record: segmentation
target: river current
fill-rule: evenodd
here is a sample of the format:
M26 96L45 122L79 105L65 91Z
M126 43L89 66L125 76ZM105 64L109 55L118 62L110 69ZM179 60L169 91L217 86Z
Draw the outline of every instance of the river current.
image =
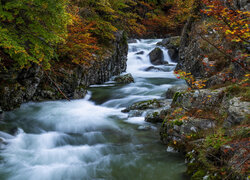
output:
M156 44L160 40L155 39L153 40L142 40L129 44L128 63L127 72L133 75L135 82L127 85L117 85L112 80L102 85L94 85L89 88L88 94L84 99L68 101L53 101L38 103L31 102L22 105L20 109L5 114L4 121L18 127L18 133L14 136L0 131L0 137L5 143L0 146L0 180L7 180L100 180L181 180L186 178L183 175L186 169L184 158L181 154L172 151L160 142L159 131L158 129L160 125L155 125L145 122L143 117L127 117L129 115L120 111L135 102L157 98L161 98L163 93L170 87L184 82L175 78L173 71L175 66L163 65L149 71L145 70L152 65L148 55L151 50L155 48ZM165 60L172 64L166 49L162 48Z

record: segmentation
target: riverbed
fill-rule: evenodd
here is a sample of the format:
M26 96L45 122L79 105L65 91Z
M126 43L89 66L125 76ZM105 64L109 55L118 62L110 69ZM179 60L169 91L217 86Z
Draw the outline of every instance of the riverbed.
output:
M127 73L131 73L135 79L135 83L125 85L117 84L112 80L102 85L92 85L88 90L88 94L84 99L68 101L53 101L38 103L32 102L21 105L21 108L11 112L5 113L4 121L19 128L14 136L0 131L0 136L5 143L1 145L0 156L0 179L21 180L64 180L72 179L76 180L80 179L89 180L95 179L120 180L180 180L185 179L184 174L186 167L183 156L179 153L173 151L160 142L159 131L160 124L157 125L148 123L144 121L145 113L140 117L129 117L127 113L122 113L121 110L138 101L163 98L162 96L167 89L174 85L184 83L173 75L173 71L176 65L170 59L165 48L161 48L164 52L164 59L170 63L170 65L162 65L152 68L148 72L148 68L152 66L148 57L149 52L155 48L159 39L152 40L142 40L129 44L128 62Z

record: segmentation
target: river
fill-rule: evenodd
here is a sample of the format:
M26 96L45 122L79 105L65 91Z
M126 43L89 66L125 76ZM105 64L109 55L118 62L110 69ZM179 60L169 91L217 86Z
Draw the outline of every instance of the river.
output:
M128 63L127 72L133 75L135 82L127 85L117 85L112 80L102 85L94 85L89 88L88 94L84 99L68 101L53 101L38 103L31 102L22 105L21 108L11 112L5 113L4 121L18 127L18 133L14 136L8 134L0 131L0 137L5 143L0 146L0 179L21 180L63 180L74 179L99 180L103 179L112 180L179 180L186 179L183 175L186 170L186 166L182 155L174 151L161 144L158 129L160 125L155 125L145 122L143 117L127 117L129 115L120 111L135 102L156 98L160 98L167 89L173 85L183 83L175 77L173 73L174 66L156 66L163 71L146 71L144 70L152 65L149 60L148 54L156 45L159 40L154 40L142 40L129 44ZM171 62L167 54L167 50L163 48L165 60ZM141 51L145 52L142 54L135 54ZM142 128L147 126L146 130Z

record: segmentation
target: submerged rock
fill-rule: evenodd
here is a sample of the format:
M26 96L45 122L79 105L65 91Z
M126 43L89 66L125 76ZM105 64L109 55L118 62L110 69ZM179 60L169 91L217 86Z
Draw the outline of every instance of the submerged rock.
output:
M144 125L140 126L136 129L143 131L147 131L151 129L151 126L147 125Z
M122 75L115 77L114 81L118 83L123 84L134 83L134 78L133 78L131 73L123 75Z
M162 72L166 71L162 68L151 66L149 67L148 67L144 70L146 71L157 72L164 71Z
M161 65L167 63L164 61L164 57L163 52L160 48L156 48L149 53L150 62L154 65Z

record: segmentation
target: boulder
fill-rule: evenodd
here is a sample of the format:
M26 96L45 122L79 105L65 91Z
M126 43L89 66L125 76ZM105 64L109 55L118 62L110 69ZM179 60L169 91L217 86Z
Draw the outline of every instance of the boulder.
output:
M134 83L134 79L131 74L131 73L123 75L122 75L115 77L114 81L118 83L123 84Z
M134 54L138 55L143 55L144 53L144 51L141 51Z
M178 49L174 48L170 48L172 49L168 49L168 54L172 61L174 62L178 62L179 54Z
M162 123L164 120L165 116L171 112L171 111L170 107L165 107L163 108L149 111L146 115L145 120L146 122L157 123Z
M167 99L173 99L174 96L176 92L182 92L187 90L188 86L184 84L185 85L176 85L169 88L165 94L164 98L165 97Z
M171 67L163 67L165 68L160 67L150 66L151 67L146 67L148 68L144 69L145 71L156 72L169 72L173 70L173 68Z
M135 39L130 39L126 41L129 43L137 43L137 40Z
M229 100L229 107L228 105L227 110L228 116L223 125L227 128L231 127L233 125L239 124L244 120L247 118L247 114L250 114L250 108L249 110L250 102L244 102L240 101L240 98L234 97L233 99Z
M180 41L181 37L179 36L175 36L173 37L169 37L164 39L160 42L157 43L158 46L163 46L167 48L168 49L174 48L178 48L180 45Z
M154 65L160 65L165 64L164 59L163 51L159 48L156 48L149 53L150 62Z
M158 46L167 46L170 42L170 38L169 37L162 40L162 41L157 43Z

